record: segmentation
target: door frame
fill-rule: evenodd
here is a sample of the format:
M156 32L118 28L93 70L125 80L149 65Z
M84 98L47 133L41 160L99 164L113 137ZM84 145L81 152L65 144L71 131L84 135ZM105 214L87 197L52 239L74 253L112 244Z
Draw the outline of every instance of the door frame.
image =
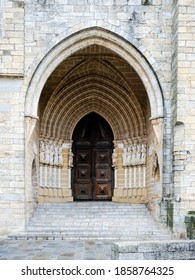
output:
M73 197L74 202L75 201L108 201L112 200L113 193L114 187L114 170L112 166L112 156L113 148L110 144L110 147L106 146L105 147L101 146L75 146L73 145L74 162L73 167L71 173L71 185ZM91 172L90 178L91 188L91 195L89 199L82 199L76 198L75 184L77 168L77 163L76 154L79 150L84 151L86 150L90 151L90 164L91 168L90 172ZM108 151L109 153L109 165L110 165L109 169L111 173L110 178L110 196L107 198L103 198L103 197L98 199L96 196L95 190L96 186L95 187L96 175L96 170L97 172L96 165L96 159L93 155L95 151Z

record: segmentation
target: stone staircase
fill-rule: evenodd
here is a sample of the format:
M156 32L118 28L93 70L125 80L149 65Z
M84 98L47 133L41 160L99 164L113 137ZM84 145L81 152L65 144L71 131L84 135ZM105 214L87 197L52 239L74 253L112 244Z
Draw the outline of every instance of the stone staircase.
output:
M9 237L11 239L56 239L73 240L82 239L115 240L129 240L133 241L140 240L169 240L173 238L170 232L165 228L154 220L145 205L141 204L132 204L109 202L72 202L74 203L58 204L46 204L38 205L35 212L28 225L25 232Z

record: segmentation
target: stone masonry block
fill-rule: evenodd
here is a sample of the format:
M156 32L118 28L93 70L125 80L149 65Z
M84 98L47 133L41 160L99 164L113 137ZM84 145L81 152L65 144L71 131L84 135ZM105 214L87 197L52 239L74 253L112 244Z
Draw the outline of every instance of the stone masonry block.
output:
M191 251L195 251L195 242L193 241L191 241L189 245L189 250Z
M138 252L151 252L166 251L167 247L166 248L166 243L162 243L158 242L160 243L154 242L156 243L149 242L147 243L140 243L138 246Z
M178 242L172 242L174 243L167 244L167 251L178 252L187 250L188 252L189 250L189 243L187 242L182 242L176 243Z
M123 254L119 253L119 258L117 259L122 260L143 260L144 256L143 253L125 253Z

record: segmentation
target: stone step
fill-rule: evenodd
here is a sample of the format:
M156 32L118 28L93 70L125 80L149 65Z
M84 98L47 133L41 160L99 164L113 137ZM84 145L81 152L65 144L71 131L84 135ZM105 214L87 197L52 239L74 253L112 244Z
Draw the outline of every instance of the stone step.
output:
M124 223L120 223L116 224L112 223L99 223L88 221L90 222L84 223L61 223L59 224L54 222L50 224L51 223L30 223L27 227L29 230L31 227L42 228L61 228L65 229L77 227L82 228L94 228L94 227L103 229L114 228L112 229L119 228L121 229L121 226L124 226ZM162 230L162 228L160 225L156 224L150 224L152 225L145 224L139 225L131 223L129 224L125 224L124 230L125 229L129 229L134 230L138 229L146 231L147 230L152 229L156 230L158 229Z
M69 235L61 233L55 234L52 233L48 234L41 234L34 232L30 233L27 233L16 235L9 236L8 238L12 240L59 240L57 239L66 240L112 240L119 241L117 240L129 241L133 241L140 240L144 241L149 240L172 240L173 238L168 235L161 235L157 236L150 234L152 235L135 235L125 236L114 234L116 235L105 235L107 236L102 235L90 234L86 235L78 233L77 234L71 233Z
M134 218L140 217L145 218L143 217L150 216L146 213L141 214L137 213L128 213L124 211L125 212L119 212L111 213L103 212L95 213L91 214L86 212L88 211L80 213L77 212L73 213L69 212L65 213L52 213L48 212L46 215L45 212L41 213L40 212L33 216L36 217L43 216L47 217L48 216L56 217L56 218L60 216L63 217L74 217L76 218L77 216L82 217L89 217L93 218L94 217L98 217L100 218L104 216L105 215L112 218L113 217L118 217L116 216L123 218L123 216L128 216ZM80 211L82 210L77 210Z
M120 205L116 203L112 203L114 204L114 208L112 204L106 204L106 202L100 203L97 204L100 206L92 206L94 205L92 204L96 202L89 203L82 202L81 204L75 203L75 205L73 206L67 203L62 205L55 204L39 205L38 209L36 210L39 211L39 212L47 210L47 211L51 212L55 211L60 212L64 209L66 209L67 212L71 211L72 212L77 212L78 209L82 210L83 209L88 211L88 213L95 211L99 211L108 212L106 211L111 210L115 209L115 211L125 211L128 209L132 211L140 212L145 212L145 205L138 205L134 206L126 204Z
M125 232L121 233L120 231L108 232L103 232L99 230L95 230L85 231L82 230L80 231L72 229L73 230L65 231L59 231L55 230L47 231L27 231L26 234L31 234L40 235L44 234L45 235L53 234L56 235L60 234L61 235L72 236L73 234L76 235L94 235L98 237L104 236L106 236L104 237L117 235L123 237L128 237L145 236L156 236L158 239L161 235L161 237L166 237L165 239L170 236L169 234L165 233L159 233L161 232L156 233L151 231L152 232L135 232L131 233ZM171 237L170 237L171 239L173 238Z
M156 222L152 217L146 206L141 204L137 205L135 204L131 205L126 203L100 202L73 202L75 203L57 204L43 204L38 206L34 214L26 228L26 231L17 235L10 236L11 239L66 239L70 240L79 239L130 240L168 240L173 238L169 231Z
M62 221L58 220L60 221L52 221L48 222L48 223L44 221L45 222L38 221L30 222L28 226L47 227L70 227L68 226L75 227L92 227L96 226L101 228L106 227L115 227L117 228L125 225L125 228L131 228L129 229L138 228L136 227L141 228L147 229L150 228L161 228L160 225L154 224L156 223L151 223L149 226L148 223L141 222L143 223L141 225L137 225L135 222L127 223L115 220L110 221L110 223L108 222L105 223L97 221L87 221L83 222L79 221L72 222Z
M124 228L121 232L121 229L116 227L109 228L91 227L81 227L80 229L79 227L79 232L93 232L91 231L105 232L106 234L116 232L123 234L125 233L132 234L145 234L149 233L158 234L167 234L167 231L159 229L151 228L149 228L145 230L144 229L142 230L138 228L134 229L130 228ZM74 231L78 232L78 227L70 227L66 228L62 227L28 227L27 230L29 232L49 232L67 232Z
M44 230L48 230L46 231L53 230L62 230L67 231L71 229L78 229L79 227L79 230L91 230L98 229L103 231L104 230L108 230L112 231L117 230L121 231L121 227L125 225L112 226L109 225L104 227L96 225L93 226L93 225L86 226L78 225L79 226L75 225L71 226L71 225L66 226L62 225L58 226L59 225L54 225L50 226L46 225L47 226L41 225L30 225L26 228L28 231L33 230L39 231ZM162 228L153 226L145 228L135 227L134 228L129 226L130 227L123 227L123 231L130 231L135 232L133 231L145 232L149 231L158 232L163 232L163 230Z
M121 218L120 217L116 217L110 218L109 216L95 217L85 216L87 217L82 217L78 215L77 217L72 216L67 218L63 216L62 218L61 216L57 218L58 217L49 216L51 217L44 216L40 216L36 218L35 217L29 222L35 222L42 221L46 223L59 222L73 223L73 222L77 223L81 223L83 221L84 223L90 221L90 222L107 223L112 222L110 221L116 222L123 223L125 222L131 224L137 223L138 220L137 219L142 217L137 217L136 219L132 219L131 216L127 215ZM142 224L147 224L149 218L152 219L149 217L145 218L142 218Z

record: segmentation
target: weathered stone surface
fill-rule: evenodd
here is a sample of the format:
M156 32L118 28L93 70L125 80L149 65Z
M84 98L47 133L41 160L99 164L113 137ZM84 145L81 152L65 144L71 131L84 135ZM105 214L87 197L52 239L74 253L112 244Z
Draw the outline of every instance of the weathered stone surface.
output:
M193 254L195 253L194 246L194 242L176 240L174 241L149 242L139 242L139 241L131 243L132 242L126 242L126 246L123 241L123 243L119 243L113 245L112 248L112 252L114 249L113 258L114 259L120 259L133 260L137 258L137 259L148 260L187 260L194 259L195 255ZM133 252L131 250L131 246L135 246L136 242L139 249L138 253L137 251ZM124 245L126 249L124 253L123 251ZM153 253L151 248L151 247L153 248ZM129 252L128 250L129 247Z
M161 243L157 244L159 243L154 243L150 242L148 243L144 243L142 244L141 242L138 246L138 252L151 252L166 251L167 247L166 248L166 244Z
M182 244L182 242L181 240L178 244L178 242L167 244L167 250L172 252L183 251L188 251L189 249L189 243L187 242L188 243L184 242Z

